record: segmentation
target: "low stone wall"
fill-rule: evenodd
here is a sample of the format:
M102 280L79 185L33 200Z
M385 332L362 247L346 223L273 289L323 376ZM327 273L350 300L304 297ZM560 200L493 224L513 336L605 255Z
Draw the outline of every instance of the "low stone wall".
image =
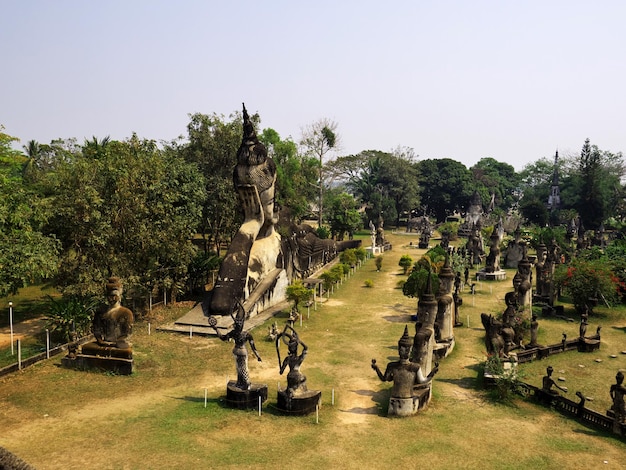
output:
M4 376L17 371L33 365L48 358L47 352L43 352L30 357L15 363L0 369L0 377ZM65 343L49 350L49 356L52 357L67 351L70 343ZM79 339L77 344L81 345L93 339L93 334Z

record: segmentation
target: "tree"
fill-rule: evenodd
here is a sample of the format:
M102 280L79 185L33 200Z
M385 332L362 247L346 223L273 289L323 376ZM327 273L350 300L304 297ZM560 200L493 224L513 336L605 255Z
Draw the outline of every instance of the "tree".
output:
M624 173L624 169L621 154L616 155L600 151L597 146L591 145L589 139L586 139L578 159L578 175L580 183L580 187L577 193L580 197L575 207L583 221L584 226L588 229L597 230L605 219L613 215L613 209L618 205L614 200L614 196L621 187L620 178Z
M612 303L617 297L617 293L620 286L618 278L614 276L608 263L604 259L592 260L585 260L584 255L577 258L567 266L559 264L554 275L554 281L556 286L568 293L577 311L582 314L585 310L592 312L594 306L600 302Z
M412 265L413 263L413 259L408 255L402 255L399 261L399 266L403 268L403 274L407 274L409 269Z
M300 280L297 280L287 287L286 291L286 295L288 300L294 303L294 310L297 312L300 303L309 299L313 296L313 290L306 288Z
M224 116L197 113L190 116L190 121L187 126L188 136L188 143L171 142L170 146L180 152L188 162L193 163L198 167L205 180L205 198L199 231L205 242L205 251L219 253L222 244L230 240L241 224L242 216L237 208L237 195L233 185L233 173L236 163L236 157L242 136L242 118L240 112L232 113L228 122ZM260 117L256 114L250 117L253 122L258 123Z
M276 190L276 202L281 211L281 224L299 223L309 211L309 202L316 198L317 179L319 175L317 158L298 155L296 144L289 138L282 140L277 132L270 128L266 128L259 136L259 140L266 146L269 156L275 161L277 169Z
M190 241L200 220L204 193L203 180L195 165L186 163L173 148L159 149L154 141L140 139L134 135L124 142L111 141L95 150L89 142L85 145L86 156L80 155L73 160L60 163L46 178L46 191L53 197L52 214L47 225L47 233L53 234L61 241L63 249L57 281L64 293L78 295L101 295L102 287L110 275L122 277L128 291L134 287L158 285L172 291L173 296L186 285L188 267L196 252Z
M42 234L41 227L45 222L47 213L46 202L27 186L22 179L22 169L26 159L21 153L11 148L11 143L18 140L2 132L4 128L0 125L0 297L16 293L21 288L51 276L55 272L58 249L58 244L54 237Z
M419 161L416 165L420 175L419 184L420 183L422 204L427 206L429 211L434 214L438 222L443 222L447 216L457 211L463 211L468 205L474 190L474 183L472 173L461 163L448 158L441 159L430 159Z
M348 233L350 236L362 226L362 221L361 216L357 210L357 206L356 202L352 196L344 192L332 191L326 192L330 214L329 219L331 232L331 236L339 240L343 240L345 233Z
M313 156L319 160L319 173L318 188L319 192L318 203L318 225L321 226L323 222L323 196L325 183L324 172L324 159L331 150L338 150L340 147L340 137L337 132L338 123L325 118L317 121L311 124L303 130L302 137L300 143L303 150L303 154L307 156Z
M492 158L483 158L470 168L470 169L477 184L484 187L486 191L489 195L495 195L495 203L498 208L505 212L517 202L516 191L519 187L520 177L512 165L503 162L499 162Z
M419 201L418 173L412 159L414 155L407 151L396 155L374 150L368 150L355 155L340 157L326 166L328 170L337 180L342 181L351 192L366 205L367 218L375 221L382 212L385 219L393 221L398 226L400 216L418 206Z

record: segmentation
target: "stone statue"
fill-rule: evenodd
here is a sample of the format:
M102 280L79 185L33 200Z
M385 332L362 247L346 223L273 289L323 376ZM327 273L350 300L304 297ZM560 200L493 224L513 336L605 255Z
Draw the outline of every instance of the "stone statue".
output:
M554 395L558 395L557 391L552 389L553 386L564 392L567 392L567 389L558 385L552 378L553 368L552 366L548 366L546 370L547 375L543 377L542 382L542 391L549 394Z
M530 342L529 346L534 347L538 346L537 340L538 336L538 326L537 315L533 313L531 318L530 331Z
M287 366L289 366L289 371L287 377L287 393L290 397L307 390L306 383L306 377L301 373L300 368L302 363L306 357L308 349L305 343L300 340L296 331L291 325L287 324L282 332L276 339L276 348L279 362L280 374L282 375ZM280 348L280 339L288 346L288 354L281 363ZM298 347L302 345L302 352L298 356ZM288 330L292 330L290 334Z
M245 312L241 306L233 317L233 327L228 333L222 334L217 327L217 320L213 317L209 317L208 321L210 326L214 329L220 340L225 341L234 341L233 354L236 363L237 379L235 386L242 390L249 390L251 385L248 367L248 354L246 346L246 342L249 344L254 354L259 362L262 360L257 351L252 335L248 332L244 330L245 316Z
M371 366L378 376L381 381L392 381L393 385L388 413L391 415L397 415L404 416L414 414L417 410L418 395L416 393L416 387L422 384L426 384L431 382L438 369L437 364L432 370L428 376L423 375L420 365L409 361L411 346L412 342L408 332L408 326L405 326L404 334L400 339L398 343L398 348L399 360L388 363L384 375L381 371L377 364L375 359L372 359Z
M133 313L127 308L121 306L121 302L123 291L120 279L116 277L110 277L106 285L106 294L108 305L97 311L93 319L92 328L95 340L78 346L75 331L73 335L72 343L68 348L68 355L62 359L62 364L66 367L83 370L96 369L112 372L123 375L129 375L133 373L134 369L133 353L130 341L134 319Z
M121 306L121 302L123 290L119 278L115 277L111 277L106 285L108 305L108 308L102 310L95 315L93 323L92 330L98 344L105 347L115 347L121 349L127 349L131 347L129 340L132 333L132 328L134 319L133 314L129 309Z
M287 324L283 330L278 336L275 341L280 373L282 375L287 367L289 367L289 371L287 375L287 390L278 390L277 405L279 409L294 414L306 414L314 410L319 404L321 397L321 391L313 390L308 390L305 375L301 372L300 368L308 352L308 348L305 343L301 340L292 325ZM279 348L281 340L288 346L288 354L282 361ZM301 345L302 351L298 355L298 349Z
M585 310L581 315L581 320L579 328L579 337L583 339L585 338L587 328L588 324L588 309L585 305Z
M376 245L376 228L372 221L370 219L369 224L370 231L371 245L373 249Z
M610 386L610 395L613 402L611 409L615 415L614 422L614 429L620 432L619 425L626 421L626 410L624 397L626 393L626 388L623 384L624 378L623 372L619 371L616 375L616 383Z
M254 354L259 362L262 360L256 348L252 335L248 332L244 330L244 326L246 315L243 305L239 303L236 315L230 314L233 321L232 329L225 334L221 333L217 326L218 322L217 318L213 316L208 316L208 323L215 331L221 341L234 341L233 354L236 364L237 380L227 382L227 389L226 402L231 406L242 409L249 408L255 408L259 406L259 402L263 402L267 399L268 393L268 387L264 384L252 383L249 376L248 363L248 352L245 343L249 344Z
M204 315L229 315L235 310L235 306L254 293L259 296L269 289L272 283L282 273L279 267L281 256L281 239L275 227L279 217L274 204L276 169L274 161L268 155L265 147L258 139L244 105L243 110L243 138L237 154L237 164L234 171L233 180L244 215L244 221L235 235L221 265L215 285L208 298L203 304ZM261 290L255 293L255 289Z

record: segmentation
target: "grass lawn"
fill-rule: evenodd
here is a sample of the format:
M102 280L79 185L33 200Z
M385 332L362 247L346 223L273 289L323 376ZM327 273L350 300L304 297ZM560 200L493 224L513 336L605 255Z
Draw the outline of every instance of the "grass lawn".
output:
M346 281L296 329L310 351L302 367L310 389L322 390L322 407L318 416L295 417L282 415L275 409L277 386L285 387L287 377L279 375L275 345L266 339L268 326L275 320L282 326L288 316L285 311L252 332L263 362L250 361L251 379L269 385L269 398L261 412L227 409L222 402L227 380L236 377L231 345L214 339L156 332L156 326L182 316L188 308L162 308L152 320L150 336L146 322L136 324L133 337L137 373L127 376L65 370L57 357L0 380L0 444L38 469L100 468L104 469L279 468L287 467L361 469L393 467L440 469L622 468L626 459L626 443L606 433L586 427L555 412L520 399L511 404L495 403L480 386L481 363L485 360L484 334L479 314L504 311L504 294L511 289L512 270L504 282L481 282L474 297L466 289L460 316L465 325L455 329L456 345L451 355L441 362L433 383L433 399L429 408L410 418L387 418L386 413L391 383L381 383L369 365L374 357L383 368L389 360L397 360L397 343L406 324L415 332L409 317L416 312L417 300L403 296L397 282L406 278L397 262L404 253L416 260L426 251L415 248L417 236L386 233L394 248L384 255L380 273L371 259ZM603 413L610 404L609 388L618 369L626 367L626 312L625 308L600 309L590 318L589 333L602 324L602 344L600 352L588 354L570 352L521 367L527 381L538 386L548 364L555 368L555 377L563 376L572 398L577 390L594 399L586 405ZM545 344L559 342L564 331L572 338L578 335L578 321L539 318L539 342ZM572 308L565 313L574 316Z

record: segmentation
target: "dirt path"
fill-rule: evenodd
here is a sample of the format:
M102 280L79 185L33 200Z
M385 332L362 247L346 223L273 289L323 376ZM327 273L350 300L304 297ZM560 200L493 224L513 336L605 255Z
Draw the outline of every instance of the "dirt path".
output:
M42 317L37 318L32 318L13 325L13 336L14 340L22 340L28 336L32 336L39 333L45 329L46 320ZM0 348L10 346L11 341L10 326L0 328Z

